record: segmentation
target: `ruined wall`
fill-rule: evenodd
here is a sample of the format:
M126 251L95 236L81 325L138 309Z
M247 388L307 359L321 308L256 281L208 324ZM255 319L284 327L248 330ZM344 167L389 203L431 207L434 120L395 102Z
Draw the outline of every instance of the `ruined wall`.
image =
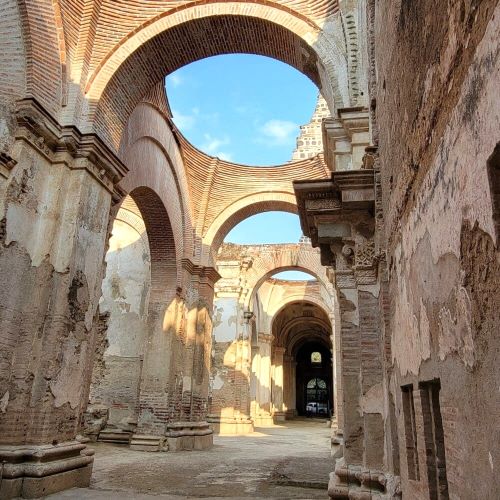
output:
M434 482L426 450L429 445L425 422L441 413L449 497L492 499L499 497L498 469L500 458L497 446L499 394L495 388L500 375L498 362L500 311L499 279L500 259L492 207L496 194L488 178L487 163L499 139L500 105L498 94L500 67L500 8L495 0L448 2L437 10L435 1L408 2L377 2L375 21L375 47L377 78L376 105L390 283L393 375L390 386L396 405L404 498L423 498ZM408 422L412 419L404 407L404 398L413 398L416 439L414 456L408 450ZM436 379L440 380L439 401L429 407L425 400L425 388L418 385ZM409 386L409 397L403 394L400 386Z
M292 155L292 160L298 160L312 157L323 153L322 123L324 118L330 117L330 112L327 104L325 100L320 94L317 99L316 107L309 123L301 126L299 136L297 137L296 148Z
M150 285L150 254L145 225L139 214L123 208L119 210L115 220L106 258L106 275L103 281L100 305L100 312L107 315L107 323L106 334L103 340L106 346L103 358L96 360L89 401L91 405L97 404L106 406L109 410L108 426L128 430L137 422L137 410L144 344L147 328L147 319Z

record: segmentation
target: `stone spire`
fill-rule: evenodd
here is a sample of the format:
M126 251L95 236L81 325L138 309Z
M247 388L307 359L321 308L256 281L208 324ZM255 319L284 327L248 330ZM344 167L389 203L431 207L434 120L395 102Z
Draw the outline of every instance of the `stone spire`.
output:
M300 129L300 133L297 139L297 145L292 155L292 160L297 160L311 158L323 152L322 129L322 122L324 118L330 117L330 112L324 98L319 94L314 112L309 123L301 126Z

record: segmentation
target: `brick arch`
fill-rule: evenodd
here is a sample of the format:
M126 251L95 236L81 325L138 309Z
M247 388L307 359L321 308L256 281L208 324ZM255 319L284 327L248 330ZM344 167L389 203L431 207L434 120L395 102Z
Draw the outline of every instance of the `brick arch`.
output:
M203 238L202 243L201 261L203 265L211 265L215 260L215 256L224 239L231 229L244 220L254 215L271 211L281 211L296 214L298 213L295 195L290 192L274 192L270 191L251 194L238 200L227 207L219 213L206 232Z
M143 219L145 226L151 260L151 278L150 303L167 302L174 298L179 283L180 275L177 270L176 249L174 234L166 209L157 193L148 187L141 186L132 189L122 202L122 206L128 210L135 212ZM127 203L130 197L133 203Z
M313 304L319 307L325 314L329 315L333 312L329 309L329 305L320 297L314 294L310 293L306 293L302 295L298 294L293 294L285 296L282 301L277 302L273 304L272 308L267 311L269 315L273 317L273 321L278 313L289 305L293 303L304 302Z
M83 115L81 126L82 130L96 132L111 146L117 147L128 116L143 96L166 75L191 62L214 55L232 53L249 53L269 56L289 64L308 76L320 87L332 110L349 105L349 94L345 48L332 43L321 29L306 17L276 3L268 1L242 2L211 2L205 0L194 2L168 11L145 23L120 41L101 62L90 77L85 89L88 108Z
M332 298L331 305L333 310L335 294L333 285L329 281L326 274L326 268L321 265L319 252L308 245L298 244L292 245L274 245L262 246L262 249L258 251L254 257L251 270L247 274L247 283L251 290L245 300L245 306L246 310L250 310L254 298L261 285L268 279L278 272L293 270L303 271L315 277L324 291L325 295Z
M245 310L252 311L254 300L262 284L272 277L275 274L286 271L302 271L312 275L318 281L320 288L323 292L324 297L328 297L330 299L327 305L322 296L318 299L325 309L328 305L333 312L334 308L334 294L331 287L328 286L328 282L324 282L321 276L305 267L297 266L282 266L269 271L260 277L256 283L252 286L251 291L245 298ZM295 300L288 301L287 303L303 301L303 298L298 294L295 295ZM280 311L266 311L269 317L273 318ZM315 296L308 294L310 298Z
M271 324L271 330L275 338L275 345L286 345L287 350L291 354L297 344L303 340L307 341L311 340L311 335L308 335L307 329L304 330L304 335L300 335L300 331L299 327L304 323L318 327L330 337L333 333L333 326L330 320L328 311L324 303L313 298L308 299L304 299L285 301L278 309L274 315ZM280 326L280 335L275 332L277 322L281 314L284 314L287 308L295 304L311 304L320 311L320 317L297 316L292 318L284 324ZM325 335L315 335L316 338L326 341L328 347L332 346L331 338L325 339ZM283 342L294 331L299 333L292 342Z
M182 155L171 129L160 112L148 103L141 102L134 110L128 121L127 132L123 137L120 149L120 157L130 170L120 183L120 187L127 192L139 186L148 187L157 193L167 211L174 235L177 252L177 260L179 267L182 258L191 255L193 243L192 234L192 216L189 203L189 190Z

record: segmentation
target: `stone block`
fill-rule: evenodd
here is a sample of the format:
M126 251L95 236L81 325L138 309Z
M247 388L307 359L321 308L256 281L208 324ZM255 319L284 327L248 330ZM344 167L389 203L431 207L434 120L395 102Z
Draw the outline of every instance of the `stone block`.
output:
M157 452L164 451L168 451L168 448L165 436L145 435L136 434L131 437L130 444L130 449L138 451Z
M213 446L213 432L208 423L206 422L177 422L168 424L167 425L166 437L168 442L169 451L198 450L207 449Z
M18 497L29 498L37 498L75 487L89 487L93 462L93 450L88 449L84 444L74 441L53 445L0 446L0 461L3 465L2 470L2 476L0 480L0 498L5 499Z

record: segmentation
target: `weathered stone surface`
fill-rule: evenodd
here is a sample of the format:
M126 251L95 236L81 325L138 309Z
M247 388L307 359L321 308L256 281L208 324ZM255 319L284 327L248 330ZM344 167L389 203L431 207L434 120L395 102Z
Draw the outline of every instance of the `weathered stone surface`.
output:
M343 452L330 485L331 498L498 498L498 421L499 337L500 158L498 136L500 123L499 78L500 5L497 0L460 0L436 7L436 1L287 0L244 2L137 1L123 9L111 1L1 1L0 6L0 341L0 497L35 496L88 482L93 458L75 438L78 433L126 442L142 449L201 449L212 445L207 416L221 433L224 426L238 433L298 414L306 395L300 375L313 377L312 347L328 362L322 380L334 381L330 393ZM319 86L324 101L298 141L318 141L320 114L324 149L297 152L308 157L267 169L240 166L199 152L175 129L163 83L164 76L183 65L211 55L239 52L268 55L294 66ZM245 218L269 209L298 213L312 244L245 247L221 246L229 230ZM309 270L318 281L287 284L271 278L272 272L291 268Z

